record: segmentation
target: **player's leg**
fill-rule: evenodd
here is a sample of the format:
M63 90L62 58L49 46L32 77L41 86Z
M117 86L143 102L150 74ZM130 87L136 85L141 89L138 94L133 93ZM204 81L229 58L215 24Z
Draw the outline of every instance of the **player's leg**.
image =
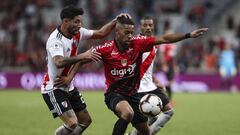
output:
M172 105L170 104L168 98L161 90L157 89L158 90L155 90L151 93L158 95L161 99L163 103L163 106L162 113L156 117L157 119L151 124L150 128L152 135L155 135L163 126L164 128L164 126L172 117L174 113Z
M136 135L150 135L150 132L147 122L143 122L145 123L141 123L137 124L134 126L137 130L138 131Z
M106 94L105 95L105 102L109 109L111 109L119 118L115 124L114 127L112 135L124 135L125 132L129 123L132 119L134 115L134 111L133 110L129 104L122 95L115 93L110 92Z
M73 110L67 97L68 97L68 93L58 89L55 90L45 94L43 94L44 101L45 101L53 115L54 118L59 117L63 122L65 124L56 129L55 134L56 135L71 135L72 131L77 127L77 118Z
M76 130L77 126L77 118L73 110L72 109L65 112L61 115L59 117L64 123L65 124L61 126L55 130L55 135L74 135L73 132L74 134L74 130Z
M131 132L131 135L133 134L134 135L150 135L150 132L149 127L147 121L148 123L148 118L141 113L139 109L139 104L141 95L139 94L135 95L132 95L131 98L128 99L129 104L130 104L134 111L134 116L131 122L132 124L136 129L135 131Z
M173 95L172 91L172 87L171 86L174 80L174 75L175 71L174 70L174 66L173 62L170 62L166 65L168 65L168 69L166 73L166 76L168 80L168 84L166 86L166 90L168 97L171 102L172 99L172 93Z
M174 113L173 109L172 108L170 103L168 103L164 108L164 109L160 115L159 115L155 121L150 127L150 128L152 135L154 135L158 132L159 132L162 127L164 127L164 126L172 117Z
M79 92L76 88L70 92L70 95L69 100L71 104L73 109L75 112L78 122L77 126L74 131L74 133L78 135L83 133L86 128L91 124L92 120L90 116L90 115L87 110L85 101L84 100L81 93L79 93Z

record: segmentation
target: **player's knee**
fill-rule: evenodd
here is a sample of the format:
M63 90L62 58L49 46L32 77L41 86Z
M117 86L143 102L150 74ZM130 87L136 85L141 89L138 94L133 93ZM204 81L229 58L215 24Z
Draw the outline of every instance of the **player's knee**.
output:
M130 110L126 110L121 113L121 118L125 120L130 122L131 121L132 121L134 114L134 112Z

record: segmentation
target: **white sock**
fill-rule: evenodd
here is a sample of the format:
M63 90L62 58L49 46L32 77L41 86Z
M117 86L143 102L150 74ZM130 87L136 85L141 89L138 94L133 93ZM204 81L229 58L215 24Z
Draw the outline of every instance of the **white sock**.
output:
M87 127L86 125L82 124L78 124L78 125L73 131L70 135L81 135L83 132Z
M65 125L63 125L61 126L55 130L55 135L70 135L72 133L73 129L70 128Z
M161 113L158 118L150 127L151 135L155 135L166 123L170 120L174 113L173 109L170 110L162 113Z
M150 126L151 125L158 119L159 115L158 115L154 117L148 117L148 125Z

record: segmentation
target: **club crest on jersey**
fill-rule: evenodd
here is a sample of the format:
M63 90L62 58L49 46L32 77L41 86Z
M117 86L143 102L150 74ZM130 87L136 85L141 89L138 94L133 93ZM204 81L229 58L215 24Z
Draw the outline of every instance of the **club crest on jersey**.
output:
M62 106L66 108L68 107L67 101L63 101L62 103L61 101Z
M127 64L127 59L122 59L121 62L122 66L126 66Z

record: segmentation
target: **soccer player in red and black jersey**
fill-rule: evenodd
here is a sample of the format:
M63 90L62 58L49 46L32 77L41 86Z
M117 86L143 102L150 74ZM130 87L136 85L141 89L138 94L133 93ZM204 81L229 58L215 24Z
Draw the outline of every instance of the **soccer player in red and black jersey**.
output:
M149 128L147 124L147 118L140 113L139 109L139 105L140 97L137 92L141 80L140 73L140 69L142 61L142 55L144 52L148 52L152 50L154 45L177 42L189 38L195 38L204 34L208 29L206 28L201 28L186 34L173 34L161 36L154 37L138 36L133 36L134 30L134 22L129 18L123 16L117 18L117 23L115 27L115 36L114 40L106 42L99 46L95 47L93 51L96 51L101 54L101 57L104 65L104 69L106 80L107 89L105 93L105 102L109 109L113 111L119 118L115 124L112 135L124 135L124 134L129 123L131 122L133 126L137 129L140 135L150 135ZM70 74L74 75L77 68L74 68Z
M140 73L140 69L142 61L142 54L152 50L154 45L157 45L165 43L171 43L183 40L189 38L195 38L203 34L209 29L205 28L198 29L190 33L184 34L173 34L161 36L153 37L139 36L133 37L134 27L134 23L130 18L120 17L117 20L115 35L115 39L96 47L97 52L101 53L102 60L104 64L105 75L106 79L107 90L105 94L105 102L109 109L111 109L119 118L114 127L113 135L122 135L125 133L128 123L131 122L134 127L138 130L140 135L149 135L149 129L147 123L147 118L143 116L140 112L138 107L140 98L137 92L141 80Z

